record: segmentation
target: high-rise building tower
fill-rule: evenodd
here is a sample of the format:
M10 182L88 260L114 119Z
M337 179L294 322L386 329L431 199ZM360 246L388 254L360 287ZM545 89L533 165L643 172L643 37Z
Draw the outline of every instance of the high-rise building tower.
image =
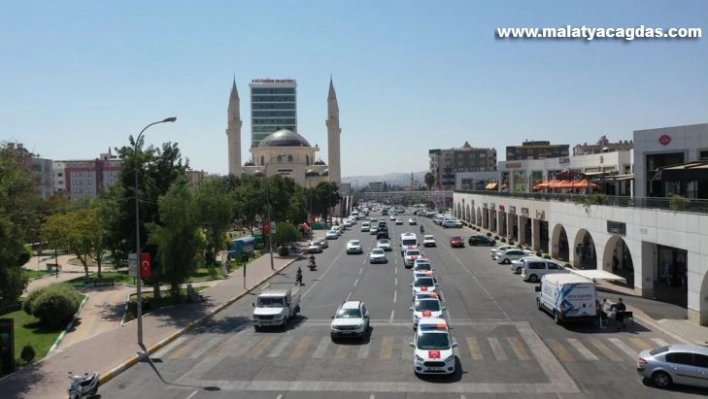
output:
M330 78L329 90L327 99L328 111L328 118L326 122L328 137L328 155L329 175L330 181L337 183L337 186L341 184L340 144L340 138L341 130L339 120L339 109L335 90L333 84L332 78Z
M238 177L242 175L241 150L241 132L242 122L240 116L240 100L234 76L234 79L230 95L227 113L227 118L228 122L226 132L227 136L229 173Z
M278 130L285 129L297 133L297 118L296 81L292 79L254 79L249 86L251 98L251 148L257 147L264 138Z

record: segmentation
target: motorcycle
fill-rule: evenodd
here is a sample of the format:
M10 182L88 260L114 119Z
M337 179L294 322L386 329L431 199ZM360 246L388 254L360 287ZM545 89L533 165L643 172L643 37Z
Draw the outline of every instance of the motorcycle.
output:
M424 228L422 225L420 228L420 232L423 233L424 233Z
M86 373L82 376L73 374L72 372L68 372L70 381L71 379L71 384L68 392L70 399L81 399L93 396L97 394L99 385L99 373Z
M315 261L314 260L310 260L310 261L307 267L308 267L310 271L315 271L317 270L317 266Z

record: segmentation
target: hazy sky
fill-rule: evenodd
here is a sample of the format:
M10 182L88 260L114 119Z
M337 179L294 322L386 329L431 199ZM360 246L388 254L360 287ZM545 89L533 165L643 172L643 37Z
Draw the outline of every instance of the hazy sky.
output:
M0 139L23 142L30 150L50 159L91 159L111 147L122 146L147 123L173 115L179 118L176 124L156 126L147 132L146 143L177 142L194 169L218 173L227 172L226 107L234 74L242 97L243 143L250 143L248 84L253 78L295 78L298 82L299 132L322 149L320 157L326 161L326 99L330 72L334 79L341 110L342 176L428 170L428 149L460 147L467 140L472 146L496 148L502 161L505 146L532 139L572 144L595 141L605 133L612 141L631 138L632 130L708 122L708 0L517 1L315 0L266 1L20 1L2 0L0 18ZM594 27L703 27L703 40L545 40L495 40L496 27L554 27L570 25ZM244 145L243 161L251 157Z

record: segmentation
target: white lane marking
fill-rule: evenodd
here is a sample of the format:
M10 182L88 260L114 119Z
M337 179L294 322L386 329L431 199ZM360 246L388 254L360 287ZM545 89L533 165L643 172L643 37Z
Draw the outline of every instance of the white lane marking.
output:
M323 337L320 341L320 342L316 348L315 352L313 353L311 357L319 359L323 358L324 355L330 343L331 339L331 338L327 337Z
M398 267L395 267L394 271L395 269L395 274L398 274Z
M595 361L599 360L595 355L580 342L580 340L573 338L568 338L567 341L583 356L586 360Z
M346 301L349 301L352 295L352 292L350 291L346 299Z
M364 267L360 268L359 273L360 276L362 274L364 270L363 268Z
M466 395L462 395L461 394L460 399L467 399Z
M198 392L198 390L196 390L190 394L187 398L188 399L190 399L194 397Z
M398 278L395 278L394 282L394 286L395 284L397 287L398 283Z
M393 302L396 303L397 301L397 291L394 291Z
M315 280L307 291L302 294L301 299L304 299L315 287L320 281L322 281L335 264L337 264L339 260L344 252L344 250L342 250L337 257L324 272L320 277L320 278Z
M283 395L281 394L277 396L276 399L282 399L283 397Z
M370 395L369 399L375 399L375 395L371 394L373 395Z
M395 311L393 309L391 312L390 318L390 322L393 322L394 318Z
M354 283L353 286L356 287L359 281L359 278L357 278Z
M623 352L633 359L636 359L638 355L638 352L634 350L627 345L618 338L609 338L609 341L613 344Z
M469 269L465 267L463 262L457 257L453 251L446 247L446 251L454 258L455 258L464 271L470 275L475 282L479 285L482 290L492 301L500 311L506 320L511 321L511 319L495 298L493 297L485 287L479 280Z
M652 338L651 340L657 344L660 347L664 346L668 346L668 343L665 341L659 338Z
M361 346L359 352L358 350L357 359L366 359L369 355L369 353L371 348L371 344L369 343Z

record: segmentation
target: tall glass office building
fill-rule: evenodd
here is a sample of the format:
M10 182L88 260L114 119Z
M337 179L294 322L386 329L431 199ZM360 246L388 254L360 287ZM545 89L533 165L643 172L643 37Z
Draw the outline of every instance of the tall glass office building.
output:
M297 133L296 83L295 79L255 79L249 84L251 95L251 148L258 147L259 143L266 137L277 130L287 129Z

